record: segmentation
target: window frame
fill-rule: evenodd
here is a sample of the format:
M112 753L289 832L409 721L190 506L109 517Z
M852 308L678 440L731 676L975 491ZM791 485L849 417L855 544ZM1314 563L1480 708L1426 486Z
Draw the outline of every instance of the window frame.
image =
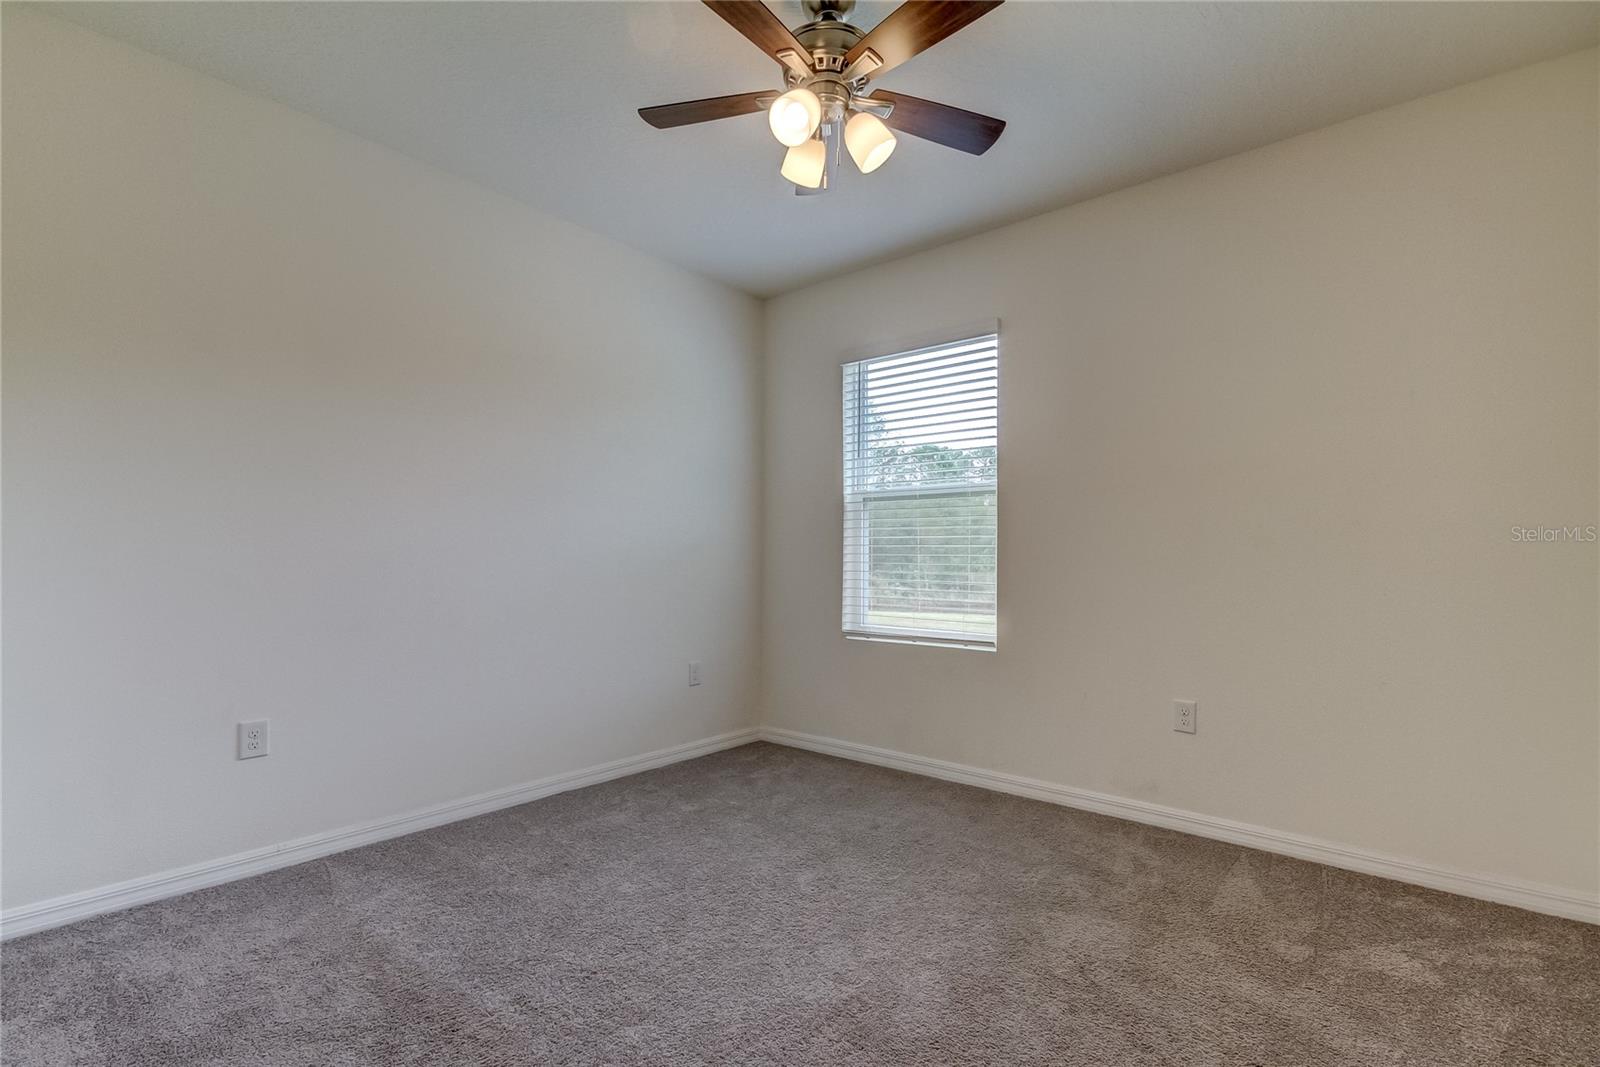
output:
M1001 338L999 320L987 320L956 330L943 331L894 344L875 346L873 352L853 355L841 363L840 404L840 523L841 633L846 640L915 645L992 652L998 651L999 625L999 475L1000 405L999 386ZM854 397L845 397L851 369L882 360L901 358L993 338L995 369L995 477L991 483L974 486L951 486L928 489L914 487L851 492L850 467L865 463L868 436L858 429L851 442L845 413L853 407L859 420L866 410L867 374L857 372ZM870 551L859 551L853 563L846 555L853 508L865 508L869 501L900 498L926 498L936 496L993 496L995 503L995 597L994 636L867 624L865 609L851 610L851 568L855 569L854 588L867 589L871 566ZM863 537L870 537L870 529L863 517L856 520Z

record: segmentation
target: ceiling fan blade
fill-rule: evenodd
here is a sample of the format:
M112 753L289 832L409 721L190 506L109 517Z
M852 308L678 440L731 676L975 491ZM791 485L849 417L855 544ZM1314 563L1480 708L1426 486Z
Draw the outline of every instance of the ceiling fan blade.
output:
M982 155L998 140L1006 125L1003 120L903 94L878 89L865 99L893 104L893 110L883 121L892 129L975 155Z
M670 104L638 109L640 116L654 128L664 129L760 112L766 109L766 105L776 94L768 90Z
M844 58L845 69L870 52L877 57L877 65L868 62L861 72L870 78L895 67L955 33L999 5L1002 0L909 0L892 12L849 51Z
M810 70L810 55L782 21L760 0L702 0L708 7L775 61ZM787 60L783 57L783 52L792 52L794 58Z

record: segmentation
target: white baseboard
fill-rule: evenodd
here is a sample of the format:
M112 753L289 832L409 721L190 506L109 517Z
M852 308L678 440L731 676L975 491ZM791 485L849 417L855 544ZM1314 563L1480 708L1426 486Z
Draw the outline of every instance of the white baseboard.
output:
M764 727L740 730L437 805L392 818L377 820L111 885L13 908L0 913L0 938L9 939L312 860L321 857L749 743L758 739L1154 825L1381 877L1576 920L1600 924L1600 899L1574 890L1454 870L1299 835L1136 800L785 729Z
M758 739L758 730L751 727L421 809L404 815L363 823L176 869L9 909L0 914L0 939L9 939L305 862L316 858L529 802L543 797L607 781L752 742Z
M1600 897L1565 888L1460 871L1287 832L1122 797L821 736L763 726L760 738L771 742L1103 814L1455 894L1590 923L1600 923Z

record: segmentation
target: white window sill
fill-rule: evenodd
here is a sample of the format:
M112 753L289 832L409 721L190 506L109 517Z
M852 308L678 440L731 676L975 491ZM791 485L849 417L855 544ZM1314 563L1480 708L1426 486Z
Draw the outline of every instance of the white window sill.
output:
M997 649L996 642L974 639L963 639L914 634L899 634L887 632L872 632L846 631L842 633L846 640L869 642L969 650L994 653Z

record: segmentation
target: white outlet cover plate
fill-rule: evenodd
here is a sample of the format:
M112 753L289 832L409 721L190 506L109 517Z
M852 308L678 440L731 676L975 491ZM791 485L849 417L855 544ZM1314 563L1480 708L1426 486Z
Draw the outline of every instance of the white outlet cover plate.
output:
M1197 725L1197 702L1193 701L1178 700L1174 702L1174 731L1195 734Z
M270 753L268 721L264 719L237 723L237 759L242 760L263 757Z

